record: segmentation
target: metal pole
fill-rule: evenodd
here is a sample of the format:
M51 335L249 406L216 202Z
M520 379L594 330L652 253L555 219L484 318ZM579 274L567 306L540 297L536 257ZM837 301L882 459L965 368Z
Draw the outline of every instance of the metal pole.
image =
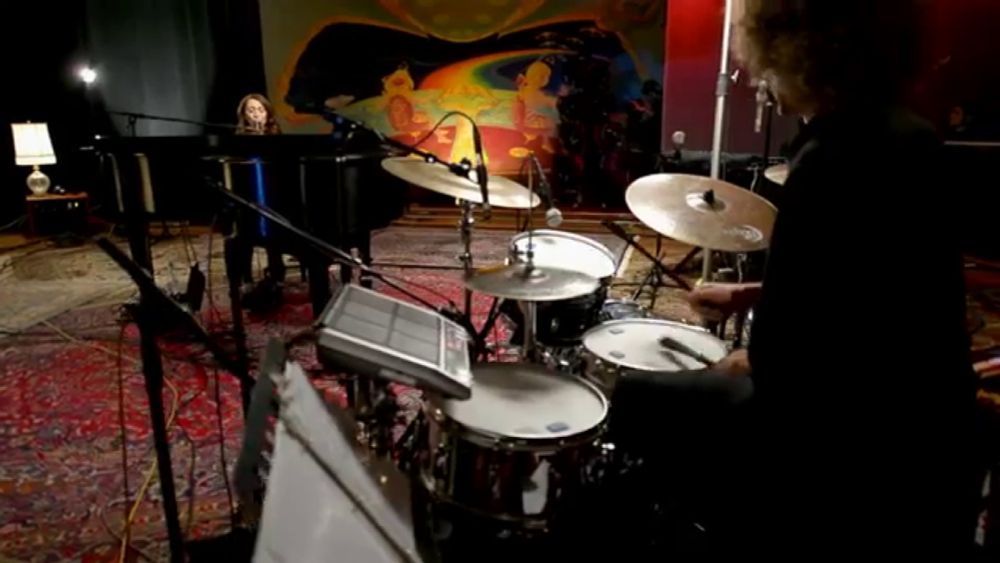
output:
M726 110L726 104L731 85L729 70L733 12L733 0L726 0L722 40L722 47L720 61L720 69L717 82L716 99L710 173L711 178L720 179L722 148ZM712 267L712 260L711 249L704 248L703 255L702 282L711 281Z

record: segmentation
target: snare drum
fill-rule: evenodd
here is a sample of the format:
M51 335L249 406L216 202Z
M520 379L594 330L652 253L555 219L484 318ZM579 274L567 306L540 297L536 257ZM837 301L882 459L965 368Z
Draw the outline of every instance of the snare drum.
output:
M586 485L587 468L600 457L599 438L603 432L609 405L599 390L585 381L557 374L536 365L509 363L480 365L473 369L472 397L467 400L436 399L427 403L426 455L422 459L421 472L425 485L434 497L484 516L509 522L528 529L544 529L558 511L560 504Z
M662 338L668 338L714 362L723 359L728 352L725 343L706 330L701 328L661 319L627 319L606 322L588 331L583 338L583 376L609 395L619 378L628 370L655 372L671 372L702 369L708 366L691 357L666 348L659 343Z
M576 234L554 230L534 230L530 235L534 264L583 273L602 281L600 287L592 293L573 299L537 304L536 338L539 343L554 346L577 345L585 331L599 323L599 316L607 294L607 288L616 272L617 262L609 249L595 240ZM511 262L526 262L529 242L529 232L515 235L511 244Z

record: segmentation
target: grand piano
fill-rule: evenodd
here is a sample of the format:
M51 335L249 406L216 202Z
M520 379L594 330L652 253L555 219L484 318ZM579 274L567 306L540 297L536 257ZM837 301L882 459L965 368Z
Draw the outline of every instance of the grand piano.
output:
M228 216L208 180L220 182L240 196L273 209L299 227L348 252L354 249L364 261L371 262L370 239L372 230L383 227L402 214L406 184L388 174L379 166L382 159L394 153L382 147L373 135L215 135L176 137L114 137L95 140L94 148L100 156L101 186L99 198L114 220L128 224L141 216L144 224L153 221L185 221L201 225L213 222L227 234L255 245L276 244L286 253L297 256L310 270L313 309L317 316L331 296L325 274L330 262L276 226L242 209ZM139 255L137 259L151 270L153 265Z

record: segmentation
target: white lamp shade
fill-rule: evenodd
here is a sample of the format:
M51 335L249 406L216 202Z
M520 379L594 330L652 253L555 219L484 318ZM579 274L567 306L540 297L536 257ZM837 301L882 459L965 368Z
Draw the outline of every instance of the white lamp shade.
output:
M55 164L57 160L51 141L46 123L15 123L11 125L14 143L16 164L20 166L31 166Z

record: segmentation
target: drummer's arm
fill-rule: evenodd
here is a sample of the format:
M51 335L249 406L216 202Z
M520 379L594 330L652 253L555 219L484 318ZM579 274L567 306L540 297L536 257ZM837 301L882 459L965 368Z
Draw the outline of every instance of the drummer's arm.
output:
M749 309L755 305L759 300L761 294L762 286L762 282L750 282L748 283L736 284L734 300L736 304L736 310L743 311Z
M734 313L744 311L754 306L760 298L762 285L759 281L750 283L709 283L700 285L689 293L688 300L694 310L709 320L718 320Z

